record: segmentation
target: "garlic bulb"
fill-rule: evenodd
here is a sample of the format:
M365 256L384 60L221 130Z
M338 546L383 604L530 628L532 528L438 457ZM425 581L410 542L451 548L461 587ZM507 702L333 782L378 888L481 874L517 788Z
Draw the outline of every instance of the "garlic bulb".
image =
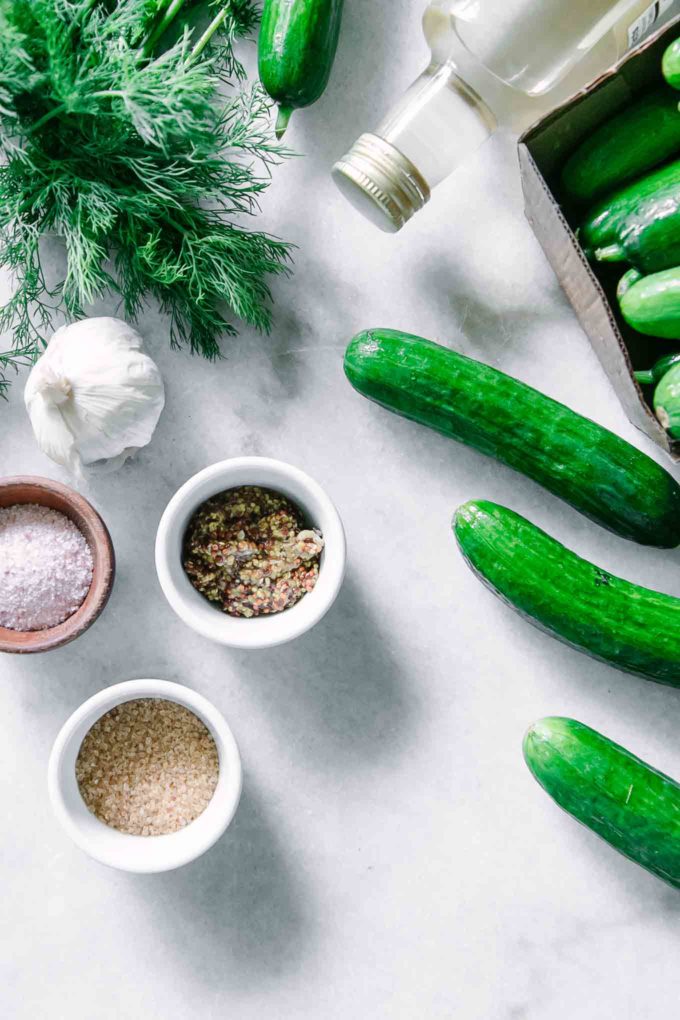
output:
M45 352L31 370L24 392L25 402L37 442L47 457L77 473L97 462L97 467L112 470L122 465L128 457L150 441L164 405L164 385L157 366L142 350L142 337L124 321L109 316L82 320L62 327L54 333Z

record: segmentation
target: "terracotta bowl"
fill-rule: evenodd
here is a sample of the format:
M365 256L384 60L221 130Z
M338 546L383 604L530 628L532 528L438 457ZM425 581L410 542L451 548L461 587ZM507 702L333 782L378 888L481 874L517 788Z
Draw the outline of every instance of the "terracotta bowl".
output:
M74 522L87 540L93 556L93 580L85 600L76 612L61 624L45 630L23 632L0 627L0 652L19 653L34 653L47 651L65 644L75 639L91 626L105 607L112 589L115 572L115 556L108 529L99 515L87 500L68 487L52 480L38 477L21 476L0 479L0 508L25 503L38 504L62 512Z

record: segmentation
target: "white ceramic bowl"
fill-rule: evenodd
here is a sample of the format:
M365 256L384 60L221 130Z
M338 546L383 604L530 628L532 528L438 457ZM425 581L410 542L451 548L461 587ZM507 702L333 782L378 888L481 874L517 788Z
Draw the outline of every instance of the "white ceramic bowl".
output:
M228 646L247 649L271 647L294 639L310 629L323 617L333 603L341 586L345 571L346 547L343 527L335 506L319 485L302 471L281 461L255 456L227 460L210 466L189 479L172 498L161 519L156 540L156 567L162 589L173 610L186 624L205 637ZM319 576L315 587L294 606L277 614L247 619L228 616L202 596L192 585L183 568L181 560L184 535L191 516L204 501L220 492L244 485L256 485L281 492L301 508L312 526L320 531L324 539Z
M242 772L239 751L230 729L220 712L206 699L183 685L155 679L137 679L111 686L93 696L77 709L63 726L53 746L48 767L48 789L52 806L58 820L77 845L96 860L120 870L138 873L152 873L173 870L196 859L212 846L228 827L238 806L242 785ZM84 737L98 719L120 703L141 698L160 698L182 704L204 722L215 740L219 758L219 778L213 797L202 814L180 831L162 836L137 836L122 833L108 826L89 811L79 791L75 773L76 759Z

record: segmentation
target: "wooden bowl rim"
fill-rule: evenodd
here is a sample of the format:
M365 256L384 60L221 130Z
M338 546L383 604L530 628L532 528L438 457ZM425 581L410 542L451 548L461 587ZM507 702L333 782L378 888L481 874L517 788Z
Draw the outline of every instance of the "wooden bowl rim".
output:
M43 652L65 645L85 632L101 614L110 596L115 576L115 555L110 533L101 516L84 496L63 483L45 477L28 475L0 478L0 507L30 503L47 506L61 511L73 521L87 540L93 556L93 580L84 601L74 614L57 626L43 630L22 632L0 627L0 652L22 654ZM28 499L24 495L13 500L11 492L25 492L26 488L33 491ZM53 496L60 505L44 502L45 494Z

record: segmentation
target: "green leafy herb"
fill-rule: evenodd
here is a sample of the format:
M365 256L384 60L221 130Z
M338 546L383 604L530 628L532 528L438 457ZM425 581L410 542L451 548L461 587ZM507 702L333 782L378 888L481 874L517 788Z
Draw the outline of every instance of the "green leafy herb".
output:
M234 316L266 332L270 325L268 277L286 271L291 246L264 233L246 230L238 218L256 213L258 198L268 185L270 168L283 154L270 135L268 102L259 87L247 85L232 43L252 30L258 14L251 0L223 0L198 3L191 0L0 0L0 264L11 271L17 284L11 298L0 310L0 330L11 332L15 351L0 357L0 393L7 383L3 367L39 354L57 309L75 319L108 290L119 293L125 316L135 319L150 295L169 316L171 341L211 358L218 357L220 335L235 335ZM46 239L56 234L66 249L66 272L55 284L46 279L43 262Z
M19 367L32 364L34 352L31 348L25 348L23 349L15 347L12 351L0 352L0 396L5 396L6 390L9 384L6 373L10 368L18 372Z

